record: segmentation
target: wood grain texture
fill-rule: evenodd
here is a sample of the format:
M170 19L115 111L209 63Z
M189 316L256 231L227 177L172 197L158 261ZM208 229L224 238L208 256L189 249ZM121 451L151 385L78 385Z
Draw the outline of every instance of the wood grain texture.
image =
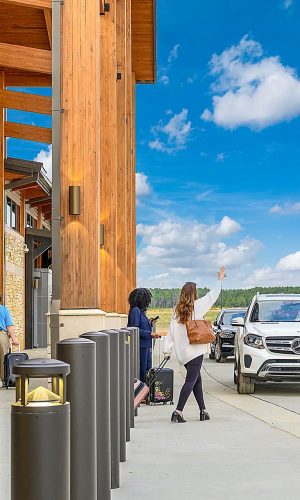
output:
M5 222L4 224L5 202L4 180L5 174L4 170L5 148L4 119L5 120L4 109L0 107L0 296L4 299L5 290L4 286L5 278L5 266L4 243L4 232ZM0 89L5 88L5 77L3 72L0 72Z
M133 278L133 265L132 261L133 257L133 234L132 230L133 228L132 221L134 216L132 202L132 152L131 154L132 146L132 48L131 13L131 1L127 0L126 5L127 14L126 33L126 121L127 125L126 138L126 186L127 208L126 214L127 218L126 243L127 271L127 296L133 288L134 281Z
M45 9L44 10L44 14L45 20L48 36L50 48L52 49L52 10L49 8Z
M155 27L154 18L155 14L154 9L155 4L153 0L132 0L132 68L135 73L137 82L144 82L153 83L156 77L155 72L156 50L155 45Z
M45 18L44 11L42 10L31 8L26 8L16 5L10 5L0 2L0 42L15 45L35 48L39 49L50 50L49 40Z
M22 71L13 71L9 68L4 68L6 85L12 87L52 87L52 79L51 75Z
M52 4L51 0L1 0L1 3L7 4L10 6L18 5L19 6L25 7L42 9L47 8L52 8Z
M2 89L0 89L0 107L6 108L26 111L51 115L51 97L43 96L32 94L24 93Z
M0 66L8 68L12 68L31 71L40 73L51 74L52 70L52 56L51 51L16 45L4 43L0 42Z
M110 312L115 312L117 306L116 302L117 248L117 127L117 91L116 87L117 79L116 34L116 0L110 0L110 11L106 12L104 16L100 16L100 57L101 61L100 70L100 160L101 166L100 189L100 204L101 222L104 226L105 234L105 244L101 251L101 309Z
M117 70L121 75L121 79L117 81L117 166L118 170L117 181L117 263L116 290L116 310L121 313L125 313L127 309L127 248L126 244L127 222L127 194L126 190L127 176L126 160L127 144L126 133L127 135L126 110L126 66L127 62L126 41L126 2L129 0L119 0L117 6Z
M132 75L132 104L131 141L132 147L131 151L132 173L132 191L131 195L132 213L132 249L131 247L132 255L132 288L135 288L137 284L136 275L137 268L136 245L136 81L135 72Z
M99 54L100 32L99 0L73 0L64 4L62 24L62 106L65 110L62 116L61 159L60 167L61 173L61 214L64 220L61 226L61 309L94 308L100 307L100 157L99 127L100 119L100 58ZM81 186L81 204L79 216L69 216L69 185Z
M48 128L22 124L13 122L6 122L4 127L5 131L5 137L17 138L32 141L39 142L51 144L52 140L52 129Z

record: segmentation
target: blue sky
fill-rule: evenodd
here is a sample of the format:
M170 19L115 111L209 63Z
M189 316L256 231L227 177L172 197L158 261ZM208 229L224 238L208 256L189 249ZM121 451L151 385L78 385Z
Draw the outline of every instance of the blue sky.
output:
M245 287L257 285L300 284L300 237L299 233L300 203L299 185L300 67L299 49L300 43L300 0L184 0L157 0L157 37L158 81L157 85L137 85L137 167L138 285L155 287L179 286L187 280L196 280L200 285L213 285L218 266L225 264L227 268L226 287ZM44 161L47 170L51 170L51 149L44 145L9 139L8 152L11 156ZM10 111L7 119L50 127L50 117ZM49 96L49 88L41 91Z
M137 97L138 247L139 284L150 286L180 286L182 282L192 279L204 284L212 284L218 266L224 263L228 267L226 287L300 283L300 237L298 229L300 213L299 177L300 73L299 47L300 43L299 21L300 17L299 0L211 0L204 2L169 0L158 0L157 30L158 82L155 86L137 86Z

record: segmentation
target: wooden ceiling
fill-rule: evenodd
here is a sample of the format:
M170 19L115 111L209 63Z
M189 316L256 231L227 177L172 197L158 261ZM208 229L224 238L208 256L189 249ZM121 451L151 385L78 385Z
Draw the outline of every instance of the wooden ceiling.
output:
M51 20L51 0L0 0L0 71L5 71L5 86L51 86L51 35L52 31ZM153 83L156 77L155 16L156 12L155 0L132 0L132 69L135 74L137 83ZM99 4L103 11L103 0Z
M4 71L5 75L5 86L46 86L51 87L51 67L52 63L51 44L52 31L51 20L51 0L0 0L0 71Z
M156 79L156 24L155 20L156 16L156 4L155 0L132 0L132 64L137 83L155 83Z

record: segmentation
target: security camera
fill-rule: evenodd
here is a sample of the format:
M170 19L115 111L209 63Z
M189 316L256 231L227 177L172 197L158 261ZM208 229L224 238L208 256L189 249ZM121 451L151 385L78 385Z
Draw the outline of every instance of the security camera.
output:
M29 250L28 246L24 243L23 247L24 253L28 253L29 251Z

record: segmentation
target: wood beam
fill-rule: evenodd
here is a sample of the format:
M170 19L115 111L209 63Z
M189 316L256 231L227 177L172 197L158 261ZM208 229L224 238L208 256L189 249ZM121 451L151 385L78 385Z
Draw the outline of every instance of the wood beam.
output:
M52 70L52 55L51 51L40 49L3 43L1 41L0 46L0 66L8 68L13 68L23 70L31 71L44 74L51 74Z
M100 0L100 14L103 15L105 14L105 0Z
M51 199L48 197L44 198L41 198L35 201L33 199L30 204L31 208L38 208L47 205L51 203Z
M64 4L62 23L62 108L66 110L62 116L60 177L61 175L61 214L63 218L61 229L61 309L100 308L100 156L99 126L100 120L100 56L99 52L100 40L100 19L107 16L99 16L99 0L73 0ZM80 216L69 215L69 185L80 185L81 195ZM77 256L80 251L80 260Z
M44 8L44 14L46 25L49 41L50 48L52 49L52 11L50 8L46 8L45 10Z
M41 208L38 208L37 228L38 229L42 229L42 212ZM41 268L42 266L42 256L39 256L37 259L36 266L37 264L37 268ZM31 208L33 206L32 202L31 204Z
M44 114L51 115L51 97L43 96L34 94L24 93L2 89L0 89L0 107L31 112Z
M22 71L14 71L5 71L5 81L7 87L52 87L52 79L51 75Z
M20 234L23 236L25 236L26 221L25 215L26 217L26 202L25 198L21 193L21 197L20 214Z
M4 284L5 282L5 265L4 244L5 234L4 230L5 226L5 190L4 186L5 172L4 162L5 158L5 138L4 127L5 113L4 109L0 107L0 293L3 300L4 300L4 296L5 288ZM0 87L1 89L5 88L5 80L4 73L3 70L0 74Z
M1 0L1 3L6 3L10 5L15 5L33 8L43 9L45 8L49 8L49 10L52 6L52 1L50 0Z
M48 128L41 127L11 122L5 122L5 137L17 138L20 139L51 144L52 142L52 129Z
M110 0L110 10L100 17L100 119L100 144L104 146L100 148L101 175L100 180L100 217L105 229L105 242L104 247L101 251L101 274L100 278L101 286L101 309L110 312L116 312L116 302L117 244L116 236L117 224L117 165L117 91L116 87L117 79L116 38L116 0Z

